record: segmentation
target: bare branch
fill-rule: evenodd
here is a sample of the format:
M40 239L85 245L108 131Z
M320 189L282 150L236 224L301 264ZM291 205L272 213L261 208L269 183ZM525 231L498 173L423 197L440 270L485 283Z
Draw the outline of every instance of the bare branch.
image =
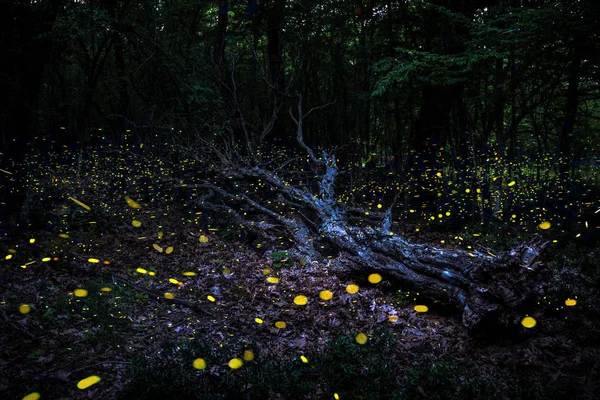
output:
M337 102L337 98L334 99L334 100L323 105L314 107L309 110L304 116L305 118L309 116L313 111L319 110L330 106L331 105L335 104Z
M323 161L316 158L312 149L304 143L303 134L303 123L302 100L302 95L298 93L298 101L297 106L298 118L296 119L294 118L290 108L290 114L292 118L297 125L297 141L300 146L307 152L309 156L311 161L318 165L323 165Z

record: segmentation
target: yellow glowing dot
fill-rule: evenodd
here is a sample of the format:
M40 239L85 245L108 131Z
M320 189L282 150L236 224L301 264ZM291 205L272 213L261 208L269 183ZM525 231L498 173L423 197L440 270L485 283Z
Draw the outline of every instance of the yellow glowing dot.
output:
M279 283L279 278L275 277L269 277L265 280L267 280L267 282L275 284Z
M157 274L153 271L148 271L148 275L153 276L154 276Z
M31 312L31 308L30 305L26 304L21 304L19 307L19 312L22 314L27 314Z
M436 175L437 177L441 178L442 177L442 173L441 172L437 172Z
M82 390L87 388L99 382L100 382L101 378L97 376L93 375L95 376L90 376L86 378L81 380L77 383L77 387Z
M522 325L527 328L533 328L537 323L537 321L533 318L528 316L528 317L523 318L523 319L521 322Z
M169 278L169 282L173 284L178 284L180 283L177 279L173 278Z
M467 188L465 191L466 193L470 193L470 189Z
M13 255L11 254L9 254L5 256L5 259L8 260L12 259Z
M295 297L293 301L296 305L302 305L302 306L307 304L307 297L303 295L299 295Z
M307 358L303 355L301 355L300 358L302 361L302 362L307 363L309 362Z
M373 284L376 284L382 281L382 276L381 275L377 273L373 273L368 276L368 281Z
M388 317L388 321L392 323L393 323L397 321L398 321L398 316L396 315L391 315Z
M45 262L51 261L51 257L45 257L40 261Z
M125 199L127 203L131 208L136 209L140 209L142 208L140 204L135 201L128 196L125 196Z
M148 271L146 269L139 267L141 268L137 268L136 271L137 272L142 274L146 274Z
M320 298L325 301L329 300L333 297L333 293L331 291L327 290L322 290L319 295Z
M167 292L163 294L166 299L174 299L175 297L175 295L173 293Z
M540 229L545 230L549 229L551 227L551 223L547 221L544 221L538 225Z
M515 185L517 183L514 181L512 181L508 183L508 186L511 187Z
M347 284L346 290L348 293L353 294L357 293L359 290L359 289L358 285L354 284L349 284L348 286Z
M254 354L252 350L245 350L243 354L243 359L246 361L252 361L254 358Z
M577 302L575 299L571 299L569 297L566 301L565 299L565 305L568 306L575 306Z
M135 228L141 227L142 223L140 221L136 220L132 220L132 226L137 227Z
M100 261L99 259L93 258L89 258L88 261L90 263L99 263Z
M85 209L89 211L91 208L87 205L80 201L72 197L69 197L70 201L71 200Z
M255 321L256 323L261 324L263 323L263 320L257 317L256 316Z
M428 307L424 305L417 305L413 307L416 312L426 312L428 311Z
M382 208L382 204L377 204L377 208L380 209Z
M278 322L274 322L276 323L274 324L276 328L281 329L287 328L285 327L287 326L286 323L283 321L276 321Z
M243 363L243 361L239 358L233 358L228 362L228 366L232 369L238 369L242 367Z
M163 231L159 231L157 235L158 237L158 239L162 239L164 235Z
M201 358L198 358L193 361L193 366L195 369L202 370L206 368L206 364L207 365L205 360Z
M208 237L204 235L201 235L199 238L199 242L201 243L205 243L208 242Z
M100 291L103 292L107 293L112 291L112 289L108 287L104 287L100 288Z
M88 293L89 292L85 289L83 289L79 288L79 289L74 290L74 292L73 292L76 297L87 297Z
M197 275L196 272L190 271L185 271L181 274L188 277L196 276Z
M357 343L361 344L361 345L366 343L368 339L367 340L367 336L363 333L358 333L360 334L357 334L355 339Z
M209 301L214 302L215 302L216 299L211 295L208 295L207 298Z
M29 243L31 244L35 243L35 238L31 238L30 240L29 238Z
M173 252L174 248L170 246L166 248L165 253L167 254L171 254Z
M39 400L40 398L41 397L39 392L32 392L22 398L22 400Z
M59 236L61 238L63 238L66 239L71 237L69 235L64 233L60 233Z
M163 248L157 244L153 244L153 248L159 252L161 253L163 252Z

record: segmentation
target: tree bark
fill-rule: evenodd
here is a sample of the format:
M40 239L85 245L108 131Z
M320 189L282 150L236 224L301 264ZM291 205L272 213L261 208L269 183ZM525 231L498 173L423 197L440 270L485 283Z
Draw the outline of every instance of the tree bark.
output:
M217 66L221 68L224 61L225 55L226 40L225 36L227 32L228 22L228 18L229 4L228 0L219 0L218 22L217 27L217 34L215 42L214 58Z
M296 116L298 145L306 152L311 164L311 173L317 180L318 194L309 188L292 185L277 172L255 165L235 165L229 161L222 177L258 181L269 186L269 193L278 193L280 202L261 201L244 192L228 192L215 184L207 183L202 185L225 199L219 206L204 198L201 205L224 212L242 225L268 237L270 230L284 228L295 244L290 253L295 257L338 273L359 272L380 272L416 289L419 293L453 308L462 310L463 323L470 329L492 322L507 325L514 324L522 318L519 309L543 294L544 286L540 278L540 254L546 244L538 239L530 243L521 245L507 252L498 254L452 249L437 248L427 244L415 244L392 232L392 207L381 213L367 213L363 210L351 208L338 200L335 194L335 183L339 172L336 157L324 151L319 157L304 141L302 133L303 117L300 99ZM244 203L270 219L259 222L250 220L235 207L234 203ZM324 240L339 250L338 257L330 259L319 251L316 243ZM295 213L270 208L276 203L294 204ZM355 223L359 216L369 218L365 223Z
M566 106L562 129L559 141L559 151L561 156L560 165L560 174L561 182L565 185L569 181L569 174L571 166L572 156L572 137L576 120L579 99L578 90L579 82L581 71L581 65L584 54L583 47L577 43L581 42L581 38L576 38L574 41L571 57L568 78L568 84L566 96Z
M281 106L280 105L283 100L283 95L286 91L285 86L285 77L283 53L283 38L285 22L285 14L286 0L272 0L267 10L267 46L268 64L271 84L273 87L271 96L272 106L273 110L279 110ZM289 145L294 142L288 137L282 118L276 118L272 130L273 138L285 146ZM279 116L279 111L275 113Z

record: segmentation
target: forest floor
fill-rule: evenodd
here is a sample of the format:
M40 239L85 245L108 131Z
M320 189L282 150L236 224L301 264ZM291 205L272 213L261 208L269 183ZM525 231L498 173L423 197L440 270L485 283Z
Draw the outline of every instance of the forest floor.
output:
M190 214L156 202L133 217L119 218L110 229L83 215L83 224L64 235L55 230L6 230L0 238L0 326L0 398L9 399L59 399L101 398L144 399L190 398L209 399L530 399L595 398L600 391L600 297L597 284L599 246L570 244L548 249L545 259L553 281L546 297L536 308L522 312L537 319L537 325L530 329L520 326L470 334L461 323L460 313L442 308L387 278L373 285L366 275L336 276L328 273L327 265L287 259L285 237L279 243L242 242L229 230L196 226ZM417 235L411 225L396 225L395 230L413 241L439 243L448 233L424 229ZM565 307L567 296L577 300L576 306ZM324 290L333 294L329 301L320 297ZM427 305L427 312L416 312L416 305ZM582 268L596 269L586 277ZM244 364L239 368L230 360L238 359ZM306 305L296 296L306 296Z

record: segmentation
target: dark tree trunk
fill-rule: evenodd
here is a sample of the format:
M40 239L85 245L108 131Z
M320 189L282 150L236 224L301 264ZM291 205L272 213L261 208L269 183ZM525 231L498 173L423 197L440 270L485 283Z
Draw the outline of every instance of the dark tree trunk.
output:
M493 119L497 142L496 153L500 155L501 160L495 165L501 165L503 159L505 154L505 146L506 140L505 136L504 119L505 98L504 89L504 63L502 58L496 58L495 75L495 85L494 94ZM496 174L498 175L493 185L493 202L492 215L497 217L502 210L500 200L502 198L503 178L503 174Z
M560 164L560 177L563 184L569 181L569 175L572 158L572 137L575 124L579 101L578 88L580 77L581 65L584 54L583 47L577 44L581 39L574 39L575 45L573 46L568 76L568 84L566 96L566 104L564 120L559 140Z
M22 160L28 148L27 143L38 133L37 120L38 101L40 86L45 66L52 54L53 46L48 34L52 29L56 18L62 6L62 0L52 0L41 2L9 1L0 2L0 22L2 26L0 34L0 47L2 51L2 72L0 76L0 86L5 106L0 114L0 129L2 133L2 142L0 146L4 147L9 157L18 162Z
M395 96L393 96L392 101L393 105L394 127L394 138L391 142L391 151L396 160L395 164L397 164L401 156L402 151L401 147L404 139L402 138L404 130L400 111L400 107ZM391 58L396 57L396 48L397 44L394 27L394 14L391 0L386 0L387 15L388 21L388 37L389 42L388 47L388 53Z
M216 65L220 68L224 61L225 56L226 40L225 36L227 31L228 22L229 0L219 0L218 22L217 25L217 34L215 42L215 46L214 57Z
M271 0L271 4L267 11L267 48L268 62L272 92L271 99L273 109L278 109L283 99L283 95L286 91L285 86L285 75L283 59L283 30L285 22L285 12L286 0ZM291 145L293 141L286 131L282 118L276 118L272 128L272 137L285 146Z

